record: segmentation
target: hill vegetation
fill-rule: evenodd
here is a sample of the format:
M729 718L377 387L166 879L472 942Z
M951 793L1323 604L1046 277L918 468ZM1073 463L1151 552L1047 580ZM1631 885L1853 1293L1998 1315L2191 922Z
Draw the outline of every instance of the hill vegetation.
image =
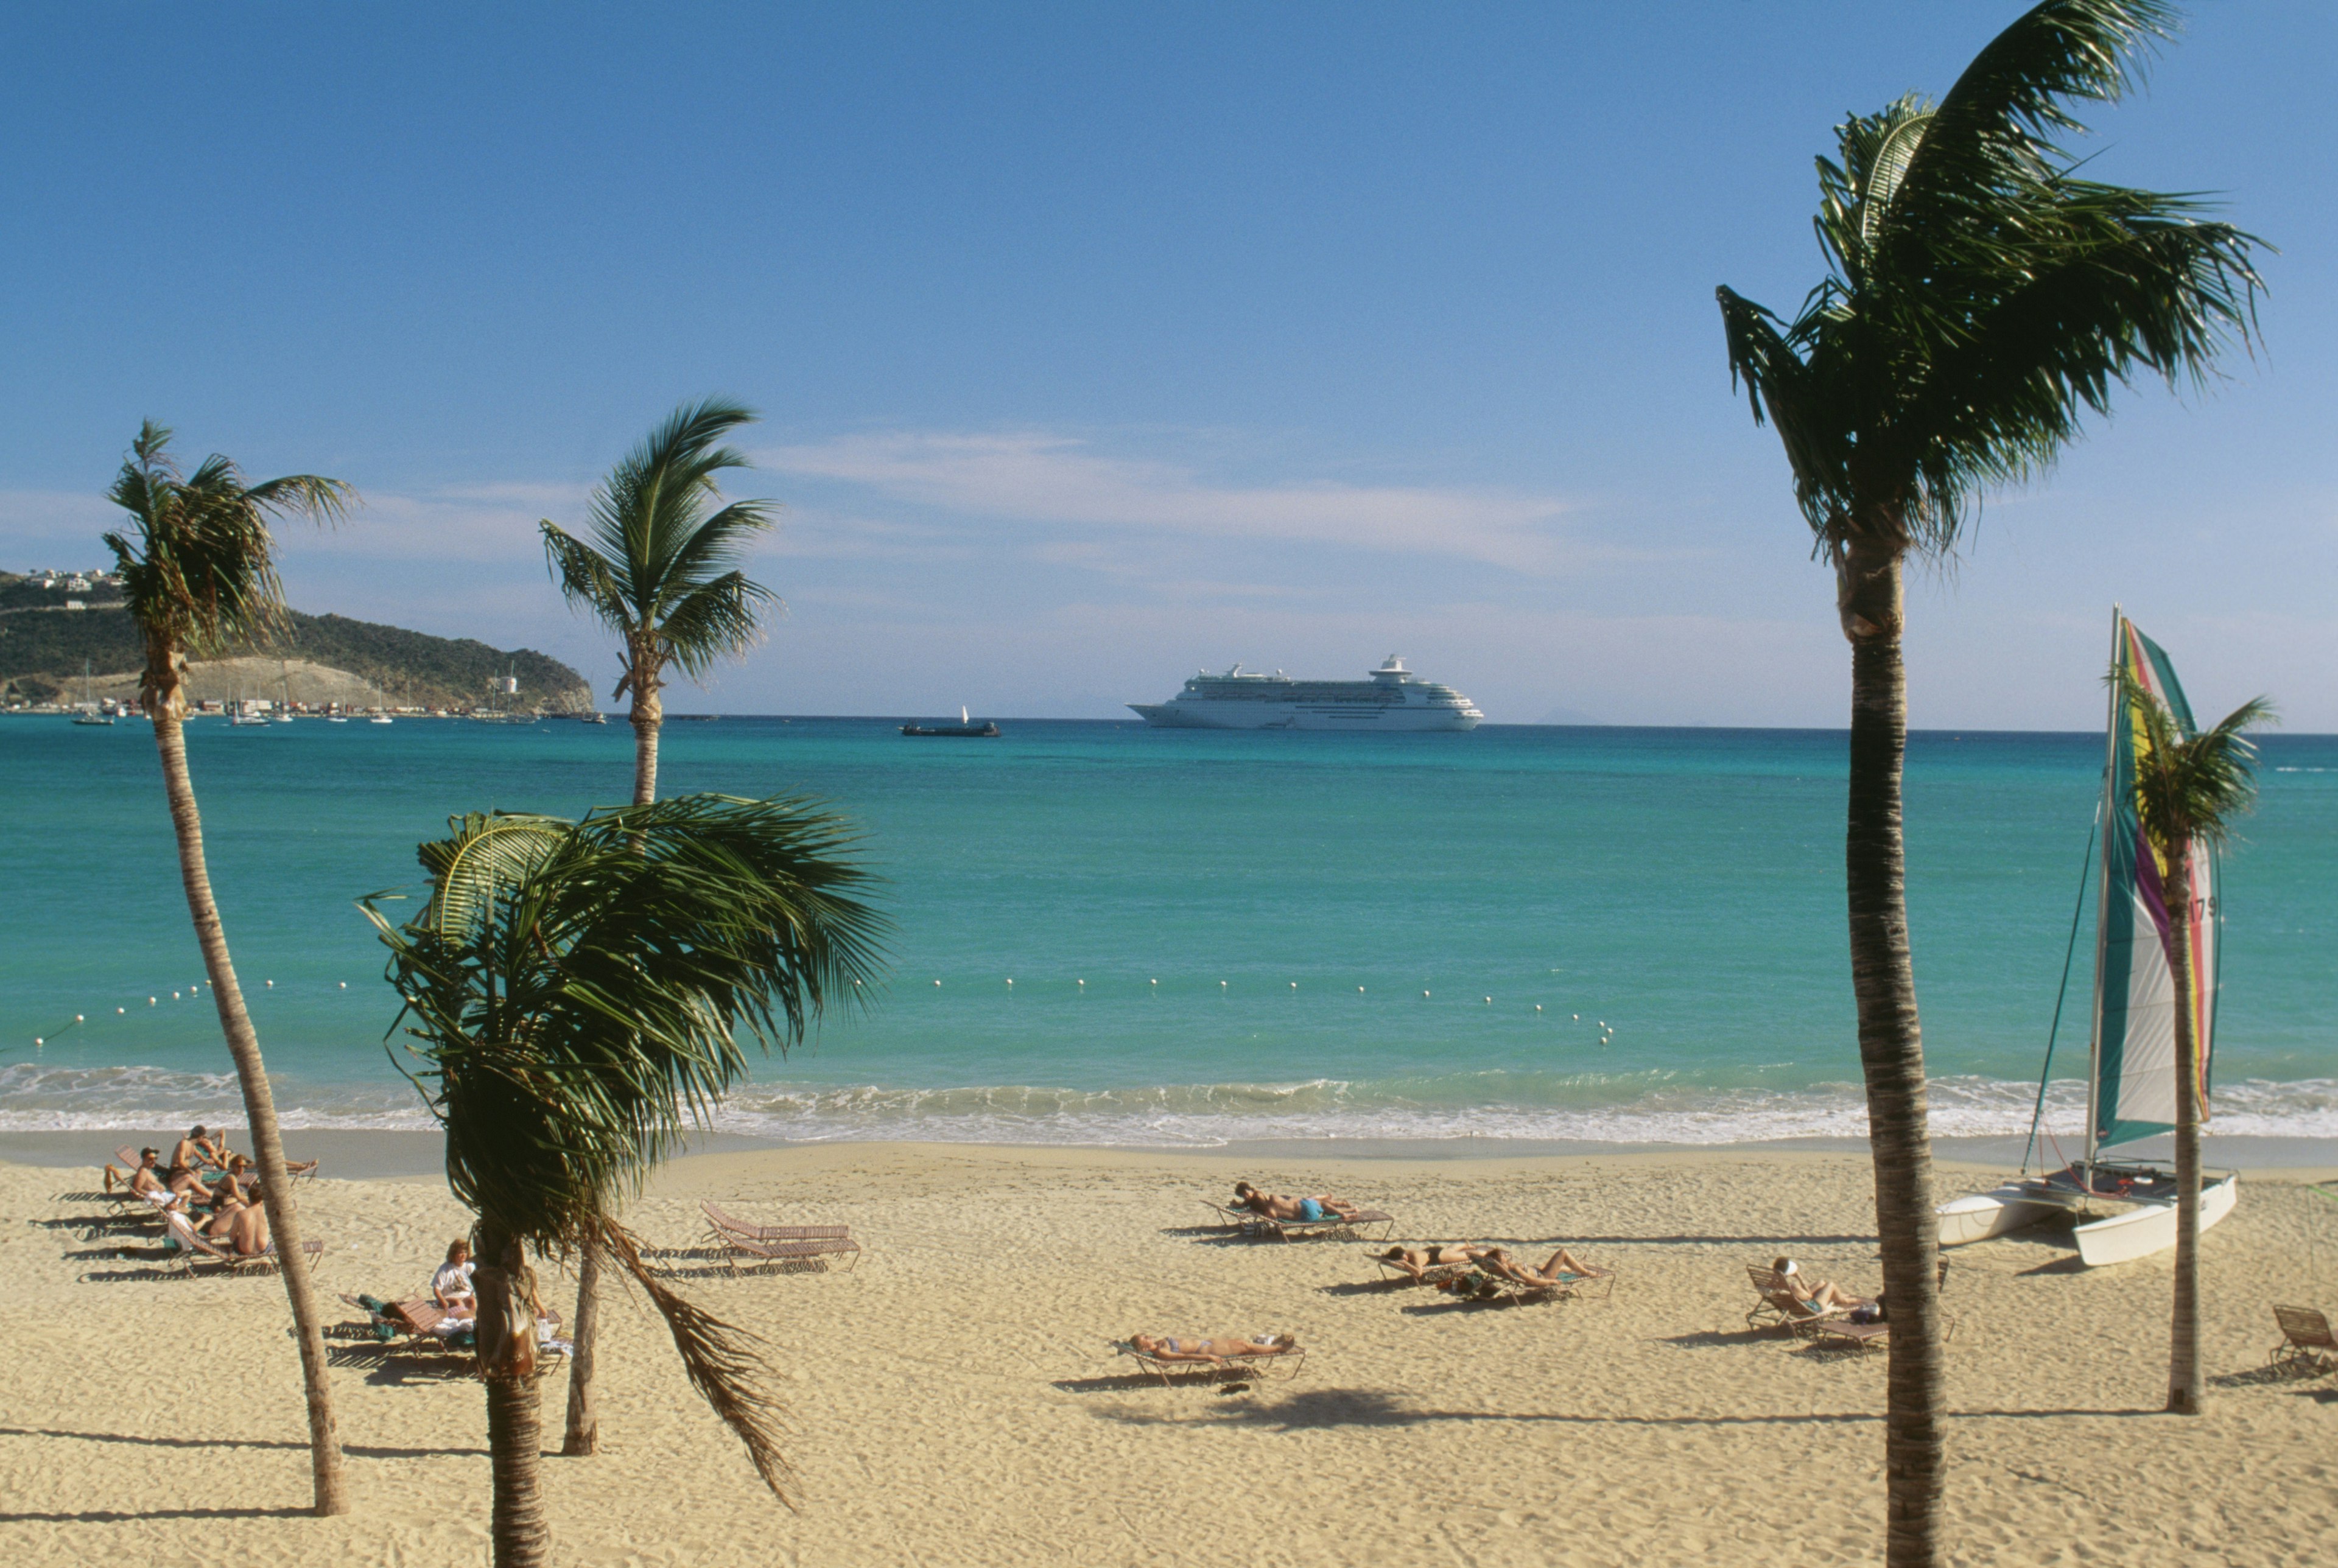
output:
M486 703L493 679L516 673L522 703L562 710L592 705L592 693L580 674L556 659L528 650L499 650L473 639L448 639L336 615L314 616L293 612L289 631L270 646L231 651L299 661L346 671L380 691L390 703L465 708ZM44 590L24 577L0 573L0 684L17 697L42 700L78 681L85 666L97 676L136 671L143 659L139 639L115 592L74 593L88 608L65 611L63 588Z

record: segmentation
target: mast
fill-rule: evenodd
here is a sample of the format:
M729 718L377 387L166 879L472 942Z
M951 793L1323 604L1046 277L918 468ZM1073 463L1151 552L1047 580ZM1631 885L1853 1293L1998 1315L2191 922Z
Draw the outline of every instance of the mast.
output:
M2104 959L2107 937L2110 858L2107 848L2102 857L2097 901L2097 926L2088 1083L2088 1107L2084 1151L2080 1172L2082 1188L2090 1193L2097 1146L2100 1058L2102 1035ZM2110 684L2107 704L2106 754L2097 818L2107 832L2117 818L2110 797L2114 779L2119 691L2115 680ZM2109 670L2114 675L2120 667L2124 625L2123 606L2114 603L2113 645Z

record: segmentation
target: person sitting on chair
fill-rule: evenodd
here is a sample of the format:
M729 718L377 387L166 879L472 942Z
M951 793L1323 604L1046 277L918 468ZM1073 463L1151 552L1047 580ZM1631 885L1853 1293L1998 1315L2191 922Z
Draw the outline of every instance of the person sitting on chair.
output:
M1811 1284L1801 1272L1798 1264L1791 1259L1781 1257L1773 1260L1773 1268L1798 1301L1820 1312L1848 1311L1876 1306L1873 1299L1858 1297L1830 1281Z
M211 1188L201 1181L192 1167L173 1162L165 1174L164 1181L169 1191L185 1197L192 1205L211 1206L216 1202L217 1196Z
M1350 1220L1360 1210L1358 1205L1325 1195L1294 1198L1263 1192L1246 1181L1237 1181L1234 1191L1235 1201L1233 1207L1272 1220L1293 1222L1317 1222L1327 1219Z
M432 1296L438 1306L450 1314L467 1319L476 1316L477 1303L470 1279L476 1267L471 1259L467 1240L458 1239L450 1244L444 1263L434 1274L431 1284Z
M1294 1335L1262 1335L1249 1338L1174 1337L1135 1334L1126 1342L1135 1353L1156 1361L1222 1364L1229 1358L1276 1356L1293 1353L1299 1349Z
M245 1204L234 1210L226 1234L226 1246L240 1257L253 1258L263 1256L270 1250L270 1238L264 1210L258 1205Z
M1427 1270L1431 1268L1475 1264L1498 1250L1470 1245L1445 1244L1423 1248L1390 1247L1384 1251L1372 1254L1375 1259L1402 1270L1416 1283L1423 1279Z
M173 1146L168 1161L172 1168L184 1167L192 1171L205 1169L224 1169L227 1163L227 1155L221 1144L214 1141L202 1124L196 1124L183 1139L180 1139Z
M132 1174L128 1185L131 1192L160 1207L167 1206L174 1195L162 1181L162 1173L158 1167L159 1152L151 1146L141 1150L139 1165Z

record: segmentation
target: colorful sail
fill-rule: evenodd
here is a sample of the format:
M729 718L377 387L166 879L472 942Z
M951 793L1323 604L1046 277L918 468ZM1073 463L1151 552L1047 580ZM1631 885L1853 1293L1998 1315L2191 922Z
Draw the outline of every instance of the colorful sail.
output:
M2169 1132L2175 1123L2175 989L2170 956L2171 922L2182 918L2189 927L2201 1066L2200 1102L2205 1121L2217 990L2216 864L2212 849L2197 844L2189 858L2191 887L2169 897L2165 867L2144 836L2134 801L2135 762L2148 742L2140 717L2114 690L2103 831L2103 878L2099 906L2092 1143L2098 1150ZM2121 614L2116 620L2115 666L2167 707L2183 733L2193 733L2194 719L2168 657Z

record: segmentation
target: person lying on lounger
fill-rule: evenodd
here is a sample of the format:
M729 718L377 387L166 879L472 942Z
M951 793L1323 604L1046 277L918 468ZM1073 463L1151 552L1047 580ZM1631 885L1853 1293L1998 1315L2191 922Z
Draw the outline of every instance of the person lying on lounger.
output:
M1374 1259L1403 1270L1415 1282L1422 1279L1427 1269L1437 1267L1475 1264L1498 1250L1470 1245L1448 1244L1420 1248L1391 1246L1384 1251L1373 1254Z
M1518 1260L1506 1248L1487 1249L1477 1261L1480 1271L1532 1288L1543 1288L1565 1283L1568 1279L1596 1276L1600 1271L1580 1261L1565 1247L1558 1248L1538 1270Z
M1830 1281L1810 1282L1793 1259L1781 1257L1773 1260L1773 1268L1798 1300L1818 1311L1856 1310L1875 1308L1876 1300L1858 1297Z
M1295 1353L1299 1348L1292 1335L1262 1335L1249 1338L1174 1337L1135 1334L1127 1343L1136 1354L1156 1361L1221 1364L1231 1358L1265 1357Z
M476 1303L471 1279L476 1266L471 1259L467 1240L458 1239L450 1244L444 1263L434 1274L431 1283L432 1297L438 1306L448 1313L467 1319L476 1316Z
M224 1243L231 1237L233 1221L237 1214L250 1205L232 1187L223 1190L211 1218L199 1228L201 1235L215 1242Z
M1291 1222L1315 1222L1330 1219L1348 1220L1361 1210L1358 1205L1325 1195L1295 1198L1261 1191L1246 1181L1238 1181L1235 1186L1233 1209L1246 1210L1264 1218Z

